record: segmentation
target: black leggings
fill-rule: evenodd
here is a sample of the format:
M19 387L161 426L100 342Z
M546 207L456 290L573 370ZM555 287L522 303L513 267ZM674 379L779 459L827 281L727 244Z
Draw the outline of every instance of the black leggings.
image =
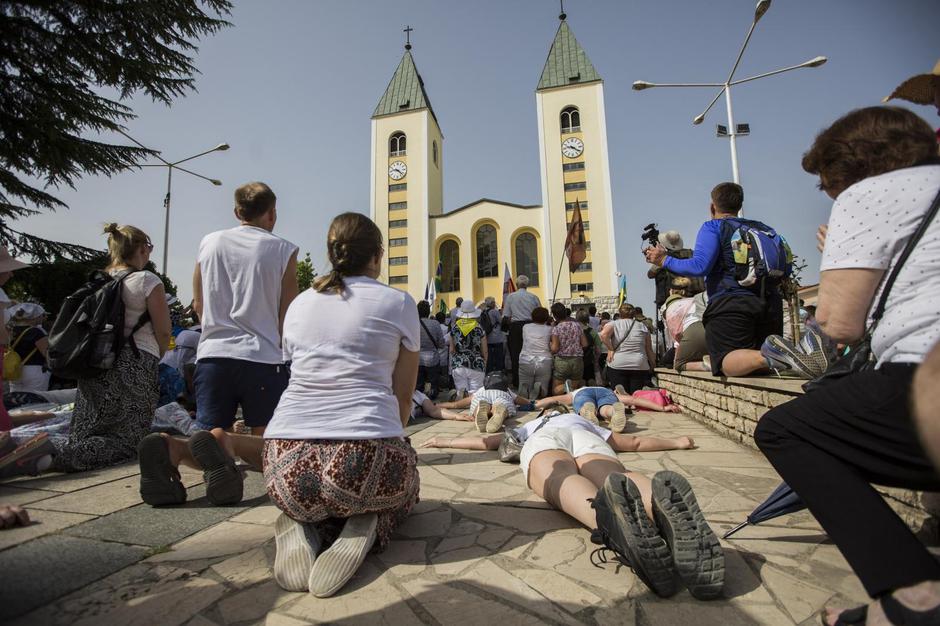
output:
M940 580L940 564L870 484L918 490L940 491L940 476L928 459L918 439L909 410L911 380L915 369L913 365L885 364L881 369L855 374L772 409L760 419L755 432L755 441L781 476L802 499L847 560L872 598L926 580Z
M620 370L608 366L605 371L606 378L609 388L614 389L618 384L622 385L628 394L641 389L645 386L649 386L652 382L650 370Z

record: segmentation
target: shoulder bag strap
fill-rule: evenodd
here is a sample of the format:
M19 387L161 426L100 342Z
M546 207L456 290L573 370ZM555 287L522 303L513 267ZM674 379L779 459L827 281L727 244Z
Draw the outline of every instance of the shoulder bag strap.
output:
M940 206L940 192L938 192L926 214L919 225L917 229L908 241L897 262L885 281L878 303L872 315L872 323L867 333L870 337L883 315L888 297L892 287L898 276L902 267L913 251L916 245L923 236L936 215Z
M427 336L431 339L432 343L435 347L435 349L440 350L440 347L422 320L419 319L419 323Z
M10 350L15 350L16 347L25 335L26 334L32 329L28 328L22 332L13 343L10 347Z
M616 352L619 347L631 333L633 328L636 323L635 318L631 323L626 332L624 336L614 347L613 351Z

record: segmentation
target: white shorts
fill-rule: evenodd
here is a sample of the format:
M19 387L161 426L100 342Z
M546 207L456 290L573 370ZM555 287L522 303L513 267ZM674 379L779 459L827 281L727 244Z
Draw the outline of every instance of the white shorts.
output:
M472 394L483 386L485 373L484 372L463 367L456 367L453 371L453 375L455 387L458 391L466 389L468 393Z
M529 464L538 453L550 450L565 450L574 458L589 454L598 454L617 459L616 454L609 444L599 436L591 432L577 428L552 428L547 424L545 427L535 432L524 444L520 454L520 463L527 485Z

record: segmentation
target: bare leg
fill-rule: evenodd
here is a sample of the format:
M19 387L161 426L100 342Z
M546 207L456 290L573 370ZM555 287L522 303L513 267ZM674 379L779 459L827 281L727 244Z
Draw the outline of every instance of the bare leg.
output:
M239 457L251 465L254 470L261 471L262 467L262 455L263 439L257 436L228 433L217 427L210 432L219 442L225 452L231 457ZM168 447L171 464L177 467L181 464L195 469L202 470L202 466L194 459L187 443L187 439L174 437L164 434Z
M689 362L684 365L682 371L710 371L710 368L707 367L704 362L699 361L697 362Z
M644 475L626 470L619 460L601 454L587 454L579 457L575 460L579 471L582 476L590 481L595 491L601 487L609 475L615 473L623 473L635 483L639 490L644 504L644 509L652 521L652 504L651 481Z
M562 395L567 393L564 384L564 380L560 381L553 378L552 381L552 393L555 395Z
M571 455L563 450L549 450L537 453L529 464L528 479L530 488L538 495L591 530L596 527L596 517L588 499L594 499L598 489L590 480L578 474L578 467Z
M609 421L613 415L613 405L603 405L598 411L599 415L605 420Z
M768 369L767 363L766 359L762 356L759 350L747 349L739 349L731 352L726 355L722 362L722 371L725 376L733 377L740 376L745 376L755 372Z

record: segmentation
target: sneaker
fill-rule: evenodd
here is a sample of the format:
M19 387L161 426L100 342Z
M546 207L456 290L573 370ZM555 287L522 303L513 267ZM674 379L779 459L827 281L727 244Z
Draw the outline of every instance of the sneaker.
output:
M623 385L619 384L614 388L615 393L622 395L628 395Z
M432 386L430 382L425 382L423 390L424 395L431 397L432 391Z
M618 401L612 405L613 413L609 423L610 430L616 433L622 433L625 429L627 422L627 413L625 405Z
M820 349L808 355L780 335L771 335L766 338L760 350L761 354L767 359L769 367L774 370L792 370L801 377L811 379L818 377L828 368L828 360Z
M47 433L42 433L33 437L21 445L15 447L0 459L0 478L6 478L25 475L36 476L50 467L56 450L49 438ZM6 449L10 447L8 442Z
M480 400L476 409L473 414L474 419L478 432L487 432L487 424L489 420L489 413L491 409L491 406L489 402L484 400Z
M454 389L448 391L447 396L447 400L450 402L456 401L458 394L458 392Z
M168 443L160 433L151 433L143 438L138 446L138 458L140 469L140 483L139 492L144 502L152 506L160 506L186 503L187 492L180 480L178 469L171 464Z
M677 572L694 597L701 600L713 599L719 596L723 589L725 565L723 551L717 537L708 524L696 500L691 487L685 477L670 471L661 471L654 475L652 482L652 506L655 520L670 551Z
M243 494L243 475L236 469L234 460L227 455L215 437L209 431L198 431L190 437L188 444L193 457L203 469L203 474L206 484L206 497L213 505L227 505L236 504L242 500Z
M273 569L275 580L280 587L288 591L307 591L309 577L321 545L320 537L313 525L299 522L281 512L275 523L276 554Z
M580 416L589 422L594 425L598 425L597 411L595 403L587 402L581 407L579 412Z
M541 397L542 393L541 382L535 382L532 388L532 396L528 396L533 400L537 400Z
M810 327L807 327L799 343L799 348L803 353L811 355L819 353L818 359L824 360L827 369L837 357L837 348L833 341L818 331Z
M702 358L702 362L705 366L708 372L712 372L711 359L709 355L704 355Z
M355 515L348 518L342 531L334 543L317 557L309 574L308 587L310 593L317 597L324 598L333 595L356 573L376 539L377 517L375 513Z
M485 423L485 431L488 433L497 433L502 427L504 422L508 415L508 411L506 405L498 404L492 407L492 417Z
M638 577L659 597L670 597L677 592L673 560L666 542L647 515L637 486L625 474L615 473L608 476L592 503L596 513L597 529L592 535L592 541L604 545L599 550L602 556L604 547L614 552L621 563L630 567Z

